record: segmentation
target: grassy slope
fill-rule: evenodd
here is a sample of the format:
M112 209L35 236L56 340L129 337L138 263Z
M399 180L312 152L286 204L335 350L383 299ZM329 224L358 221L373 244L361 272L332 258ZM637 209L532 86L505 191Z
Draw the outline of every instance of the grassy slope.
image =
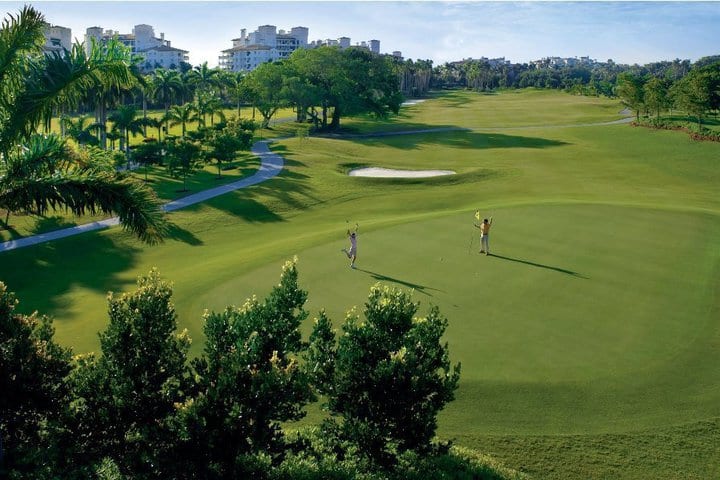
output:
M258 160L248 152L241 152L234 163L238 167L225 170L221 179L217 179L217 168L215 164L205 165L187 179L187 191L183 190L183 182L181 178L173 178L168 172L165 166L153 166L146 169L141 168L132 173L136 178L144 180L148 178L161 199L169 201L202 190L233 181L253 173L259 164ZM37 234L103 219L109 216L100 214L94 215L76 216L69 212L58 210L42 216L13 213L10 218L11 229L0 229L0 242ZM272 120L295 118L291 109L285 108L278 111ZM169 131L170 135L180 136L183 128L179 125L171 125ZM242 119L252 119L252 108L242 107ZM143 135L130 136L131 146L143 142ZM255 134L260 138L275 133L271 130L263 129ZM237 117L237 110L224 110L227 118ZM51 131L59 132L58 121L56 117L51 124ZM189 132L197 129L197 122L189 122L186 127ZM150 111L148 117L158 118L164 113L159 111ZM157 129L148 128L148 137L154 138L157 134ZM292 136L296 133L298 127L286 127ZM112 129L112 122L108 122L108 129ZM256 120L260 122L261 116L257 114ZM114 148L120 148L117 141ZM138 111L138 117L142 116L142 112ZM0 214L5 215L4 209ZM215 122L219 121L216 115ZM283 123L278 127L284 127Z
M82 236L3 255L0 274L26 305L57 316L58 337L81 351L97 348L95 333L106 323L104 291L130 289L135 277L155 265L174 282L180 323L201 341L201 310L240 302L251 293L264 294L277 277L281 260L299 252L301 281L310 292L309 310L325 307L337 322L351 305L361 305L371 282L382 281L415 288L418 301L438 303L451 322L448 338L454 360L463 361L463 381L456 400L441 417L440 433L546 478L643 478L644 473L681 478L677 472L701 472L719 468L718 452L703 442L717 432L717 422L704 420L720 416L717 364L718 324L718 243L717 144L693 143L683 134L613 126L573 128L516 128L524 123L557 125L617 119L618 104L544 92L525 92L486 97L457 93L410 108L394 127L446 125L484 128L476 131L360 140L290 139L273 147L288 159L288 169L274 181L172 214L177 228L164 246L147 249L116 230ZM344 171L357 164L405 168L448 168L458 171L458 176L424 180L350 179ZM492 245L498 257L468 256L471 214L478 207L497 216ZM346 243L341 232L346 218L361 222L360 271L351 273L338 250ZM369 126L361 119L348 123L361 132Z

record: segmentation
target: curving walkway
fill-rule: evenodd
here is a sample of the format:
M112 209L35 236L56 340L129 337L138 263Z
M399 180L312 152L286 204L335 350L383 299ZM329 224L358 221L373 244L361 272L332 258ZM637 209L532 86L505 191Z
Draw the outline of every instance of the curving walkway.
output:
M261 159L261 165L259 170L249 177L230 183L200 192L169 202L162 207L164 211L171 212L224 194L238 189L243 188L263 182L279 174L282 170L284 163L283 158L279 155L271 152L268 146L269 140L256 142L252 148L252 153ZM119 224L118 216L108 219L62 229L0 243L0 252L12 250L63 238L82 233L108 228Z
M254 185L273 178L281 172L285 163L281 156L270 151L268 144L271 140L257 141L253 146L251 152L261 159L261 165L258 171L251 176L234 182L203 191L169 202L162 207L164 211L169 212L187 207L238 189ZM63 238L82 233L108 228L119 224L118 216L103 220L44 233L0 243L0 252L12 250ZM506 127L490 127L473 129L460 127L443 127L415 130L368 133L370 134L318 135L327 138L362 138L458 131L489 130L503 130L541 128L556 128L579 127L613 125L632 122L633 118L629 117L618 120L607 122L566 125Z

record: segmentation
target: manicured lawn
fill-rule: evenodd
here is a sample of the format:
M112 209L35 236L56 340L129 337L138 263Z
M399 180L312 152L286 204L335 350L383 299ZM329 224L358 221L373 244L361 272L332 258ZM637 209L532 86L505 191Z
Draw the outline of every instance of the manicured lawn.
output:
M260 164L259 160L249 152L240 152L234 162L224 165L219 178L217 166L210 164L205 165L187 177L185 183L182 177L175 177L171 175L165 166L156 165L145 167L141 167L131 173L137 179L148 182L157 193L161 200L170 201L194 193L235 181L248 176L256 172ZM29 215L18 213L11 215L10 219L11 229L0 230L0 241L6 241L103 219L110 216L101 214L93 215L76 216L71 213L60 210L51 212L43 216Z
M195 353L202 349L202 310L241 304L251 294L264 295L277 280L283 260L298 255L301 284L310 292L307 308L313 316L323 307L338 325L353 305L360 313L370 285L378 281L413 290L422 312L435 303L451 322L447 335L453 361L462 362L461 384L456 399L441 415L439 435L492 455L539 478L714 478L720 471L720 452L716 446L720 417L720 297L720 174L717 143L690 141L686 134L625 126L567 126L616 120L621 107L616 102L538 91L484 95L450 91L404 110L401 117L383 123L383 128L399 130L437 126L472 128L468 131L355 139L291 138L274 143L272 148L286 158L286 170L273 180L171 214L175 227L166 244L147 248L116 228L1 254L0 276L21 299L20 311L38 310L55 316L58 338L79 352L98 349L97 332L106 326L106 292L131 290L137 276L155 266L175 284L175 302L181 327L190 330ZM457 175L427 179L371 179L346 176L354 166L455 170ZM472 222L475 209L495 219L491 240L494 256L480 256ZM360 223L358 271L351 270L343 253L345 220ZM354 119L346 125L360 132L376 128L363 119ZM309 422L321 415L313 407Z

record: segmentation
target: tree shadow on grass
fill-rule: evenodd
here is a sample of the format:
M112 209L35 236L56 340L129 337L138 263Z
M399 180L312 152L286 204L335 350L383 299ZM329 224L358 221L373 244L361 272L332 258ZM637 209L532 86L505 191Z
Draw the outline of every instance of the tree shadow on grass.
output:
M569 145L565 142L546 138L504 134L493 132L481 132L455 125L441 124L429 124L413 122L400 123L384 125L382 130L369 129L361 125L357 128L345 127L335 132L327 132L314 135L318 137L357 142L369 146L378 146L395 148L407 150L429 145L447 146L453 148L483 149L502 148L548 148Z
M405 281L395 278L360 268L356 268L356 270L361 272L366 273L374 279L381 282L392 282L415 290L422 294L429 296L433 296L424 290L428 290L442 292L441 290L426 286L410 282Z
M20 311L29 313L36 309L42 314L51 314L59 310L71 307L72 298L62 298L68 293L78 288L91 290L103 294L109 291L125 291L132 287L134 280L123 279L119 276L136 265L137 256L142 250L128 234L111 236L97 232L88 232L68 238L45 243L0 254L0 280L4 281L12 291L16 293L21 302Z
M40 217L37 217L34 225L31 231L32 234L38 234L70 227L76 225L76 223L60 216L44 216ZM86 222L81 219L81 224Z
M569 145L565 142L539 137L532 137L489 132L485 133L459 129L434 132L430 131L424 132L377 136L367 136L362 138L363 143L369 146L378 146L402 149L415 149L430 145L442 146L459 149L471 149L475 150L488 149L508 149L512 148L541 149Z
M206 207L214 208L250 223L267 223L280 222L285 221L283 217L272 210L264 203L253 198L258 194L257 190L253 190L254 186L248 189L240 189L208 200L197 204L191 205L183 209L183 211L191 211Z
M199 246L205 243L188 230L184 229L173 223L170 225L167 236L170 239L176 240L182 242L191 246Z
M488 256L497 258L513 262L519 263L536 267L555 271L573 276L580 278L587 279L587 277L582 275L577 272L561 268L548 265L541 264L529 261L495 254L489 254Z

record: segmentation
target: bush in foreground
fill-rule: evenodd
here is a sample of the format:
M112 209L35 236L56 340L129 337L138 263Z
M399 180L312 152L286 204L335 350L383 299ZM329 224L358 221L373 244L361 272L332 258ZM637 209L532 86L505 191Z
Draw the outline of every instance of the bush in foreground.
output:
M4 385L0 429L6 449L4 459L0 450L0 472L6 478L213 479L471 479L521 478L514 472L493 465L489 459L434 441L438 412L453 398L459 377L459 364L451 369L448 346L440 342L448 323L433 306L426 317L415 317L418 307L407 293L377 285L372 288L365 309L365 322L351 313L343 326L344 334L337 341L330 320L321 312L309 343L302 340L299 328L308 313L303 309L308 293L299 288L296 262L286 262L279 282L263 302L252 297L241 308L229 307L222 312L205 314L207 340L202 356L189 363L186 356L190 340L185 333L177 333L171 286L154 271L139 279L136 292L108 296L110 323L101 337L101 355L83 355L70 362L70 352L53 344L50 320L14 314L15 299L0 283L0 385ZM288 435L280 423L301 419L304 406L315 398L314 390L325 394L333 417L322 425ZM38 402L29 394L37 386Z

